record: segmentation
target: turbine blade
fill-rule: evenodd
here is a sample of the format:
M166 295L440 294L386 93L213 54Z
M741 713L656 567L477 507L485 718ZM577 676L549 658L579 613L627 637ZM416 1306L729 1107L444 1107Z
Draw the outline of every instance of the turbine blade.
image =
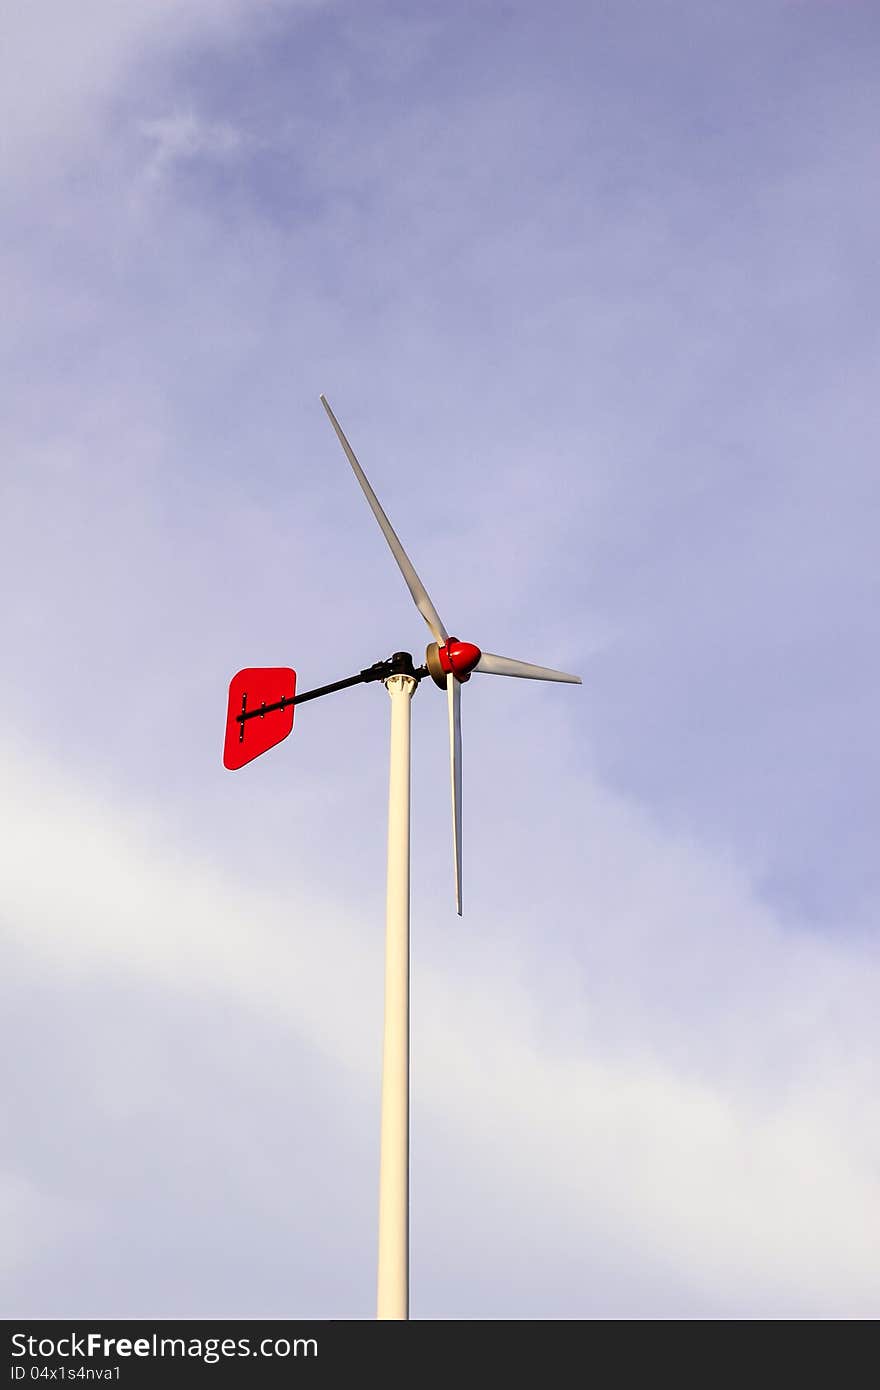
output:
M483 652L477 664L473 669L478 672L492 674L540 680L582 684L581 677L505 657Z
M325 396L321 394L320 399L364 494L404 577L417 608L424 618L436 641L442 646L448 639L448 634L427 592L389 521L344 434Z
M462 873L461 869L462 841L461 716L460 712L461 684L450 671L447 675L447 688L449 723L454 865L457 913L462 916Z

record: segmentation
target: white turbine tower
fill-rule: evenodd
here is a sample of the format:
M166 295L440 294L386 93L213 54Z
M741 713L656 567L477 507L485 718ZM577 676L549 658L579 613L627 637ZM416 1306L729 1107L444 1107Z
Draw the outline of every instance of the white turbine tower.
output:
M291 733L294 705L360 682L382 680L391 698L391 747L390 751L384 1009L377 1298L378 1319L407 1319L409 1315L409 1083L410 755L411 701L420 680L428 675L447 692L456 910L462 913L462 874L461 687L472 672L580 684L578 676L480 651L478 647L450 636L361 467L325 396L320 398L355 475L433 639L426 649L426 665L415 669L410 654L402 651L354 676L299 696L295 695L295 673L289 668L250 669L239 672L230 685L224 764L237 769Z

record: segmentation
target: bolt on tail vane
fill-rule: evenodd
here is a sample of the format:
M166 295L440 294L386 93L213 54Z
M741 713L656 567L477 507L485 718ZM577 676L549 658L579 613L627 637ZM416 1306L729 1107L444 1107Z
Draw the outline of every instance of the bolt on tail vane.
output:
M415 604L425 621L434 639L426 649L426 670L420 670L417 675L430 674L434 682L447 691L453 830L453 846L456 904L458 915L462 914L462 791L461 768L461 687L473 672L547 681L581 684L581 677L548 668L485 652L476 646L449 635L435 607L376 496L326 398L322 393L320 399L360 486L405 580Z

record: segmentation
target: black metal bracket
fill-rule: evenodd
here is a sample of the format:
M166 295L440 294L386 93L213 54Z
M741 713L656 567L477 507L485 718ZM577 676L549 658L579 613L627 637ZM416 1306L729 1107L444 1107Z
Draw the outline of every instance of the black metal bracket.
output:
M260 707L248 711L246 707L246 693L242 698L242 712L235 717L240 724L240 741L243 741L245 721L309 701L360 683L383 681L396 674L408 675L418 682L428 674L428 667L414 668L411 653L397 652L388 659L376 663L353 676L279 701L269 705L264 702Z

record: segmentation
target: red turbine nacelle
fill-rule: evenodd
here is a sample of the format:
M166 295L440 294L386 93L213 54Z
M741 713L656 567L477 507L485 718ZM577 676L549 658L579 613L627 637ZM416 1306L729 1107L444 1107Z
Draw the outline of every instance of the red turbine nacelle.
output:
M470 673L480 660L482 654L480 649L474 645L450 636L444 646L440 646L435 642L430 644L426 651L426 663L432 678L439 687L446 689L446 676L451 672L461 682L468 680Z

